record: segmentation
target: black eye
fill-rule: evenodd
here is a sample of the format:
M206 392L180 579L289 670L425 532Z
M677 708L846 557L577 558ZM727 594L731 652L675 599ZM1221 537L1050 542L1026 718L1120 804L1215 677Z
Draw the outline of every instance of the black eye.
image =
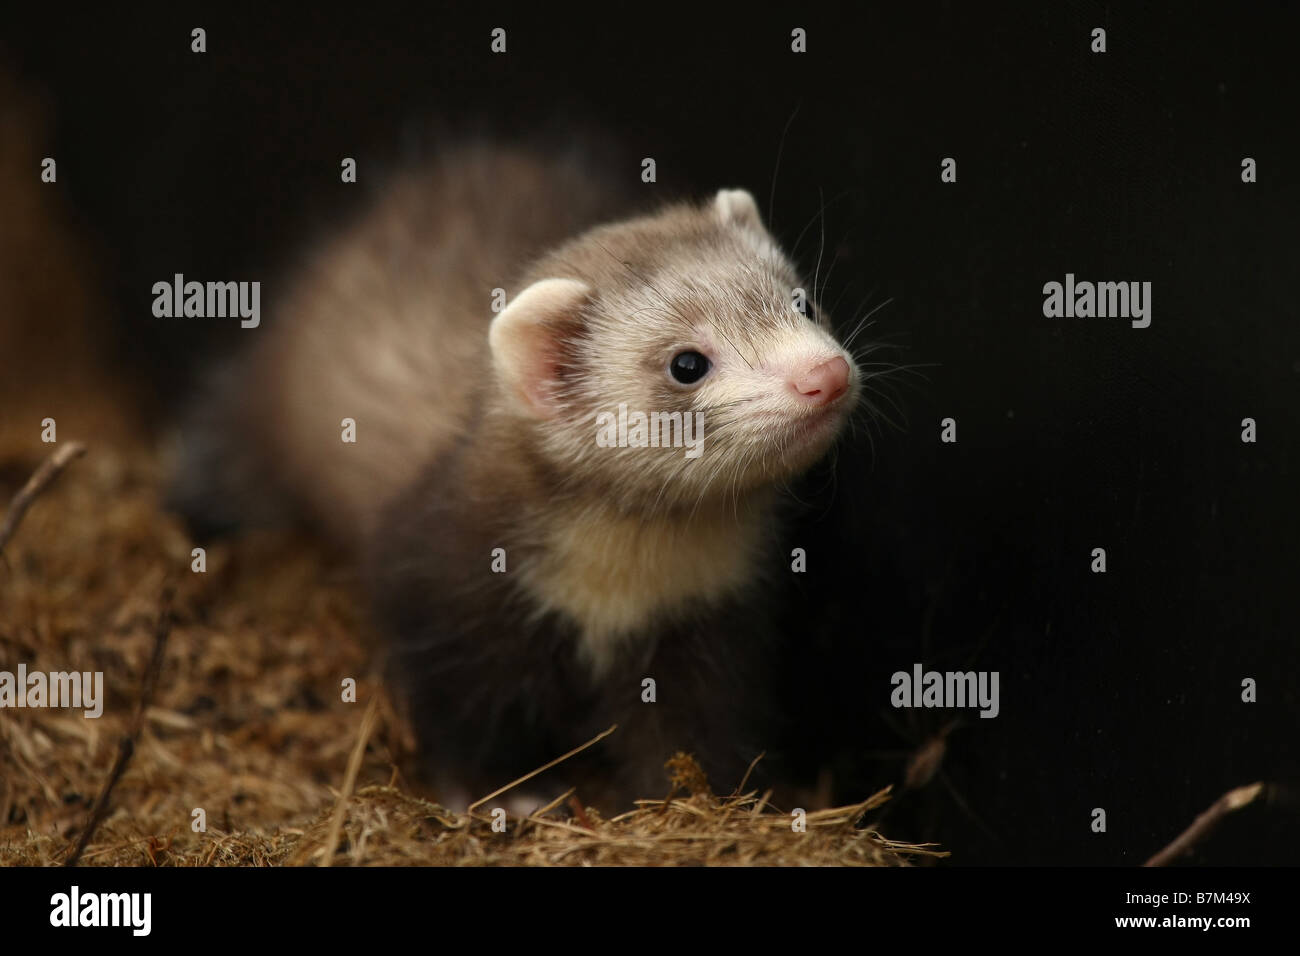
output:
M670 363L670 373L675 380L683 384L692 384L698 381L708 372L710 365L709 360L703 355L694 351L685 351L674 356Z

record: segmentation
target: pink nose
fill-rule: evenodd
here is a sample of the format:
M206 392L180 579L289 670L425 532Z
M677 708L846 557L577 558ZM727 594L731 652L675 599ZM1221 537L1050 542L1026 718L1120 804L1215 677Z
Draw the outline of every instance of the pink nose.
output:
M843 357L837 356L810 369L790 383L804 400L813 405L826 405L836 400L848 390L850 367Z

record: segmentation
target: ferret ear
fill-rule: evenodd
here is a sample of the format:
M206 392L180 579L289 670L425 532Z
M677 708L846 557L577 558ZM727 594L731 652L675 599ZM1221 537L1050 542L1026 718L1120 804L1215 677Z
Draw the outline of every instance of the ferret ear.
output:
M763 225L755 199L746 189L722 189L717 193L714 203L715 212L722 225L737 224L748 228L761 229Z
M559 378L559 367L564 358L563 347L565 335L577 328L581 310L591 296L591 288L584 283L573 279L551 278L538 281L527 287L492 320L489 330L489 344L496 372L511 397L526 411L539 418L552 418L558 410L555 391Z

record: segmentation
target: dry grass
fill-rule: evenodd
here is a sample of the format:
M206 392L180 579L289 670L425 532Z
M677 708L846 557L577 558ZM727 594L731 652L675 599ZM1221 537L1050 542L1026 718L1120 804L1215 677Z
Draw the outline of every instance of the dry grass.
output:
M67 709L0 709L0 865L54 865L67 859L112 771L148 672L163 591L174 589L174 608L152 702L145 712L134 752L80 861L84 865L575 865L652 864L889 865L937 855L932 849L894 843L857 825L888 798L883 792L855 806L808 813L806 833L793 833L790 815L769 807L757 793L715 798L690 759L675 759L663 793L608 821L566 795L524 820L510 818L504 833L493 831L490 801L471 814L455 814L420 796L403 774L413 751L410 731L372 675L369 634L348 576L309 543L287 534L257 534L208 549L206 574L191 573L191 541L159 504L160 465L150 448L95 445L34 503L0 559L0 670L101 670L105 676L105 710L98 720ZM46 446L0 451L0 494L7 500L35 469ZM340 701L340 681L355 676L360 704ZM196 807L206 811L206 833L190 828Z

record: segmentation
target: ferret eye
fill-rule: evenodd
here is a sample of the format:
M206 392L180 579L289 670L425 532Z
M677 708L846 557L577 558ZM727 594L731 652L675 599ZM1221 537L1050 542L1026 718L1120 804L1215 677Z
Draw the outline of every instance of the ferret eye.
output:
M710 365L709 360L703 355L694 351L685 351L674 356L670 362L669 369L671 375L678 382L684 384L693 384L697 382L708 372Z

